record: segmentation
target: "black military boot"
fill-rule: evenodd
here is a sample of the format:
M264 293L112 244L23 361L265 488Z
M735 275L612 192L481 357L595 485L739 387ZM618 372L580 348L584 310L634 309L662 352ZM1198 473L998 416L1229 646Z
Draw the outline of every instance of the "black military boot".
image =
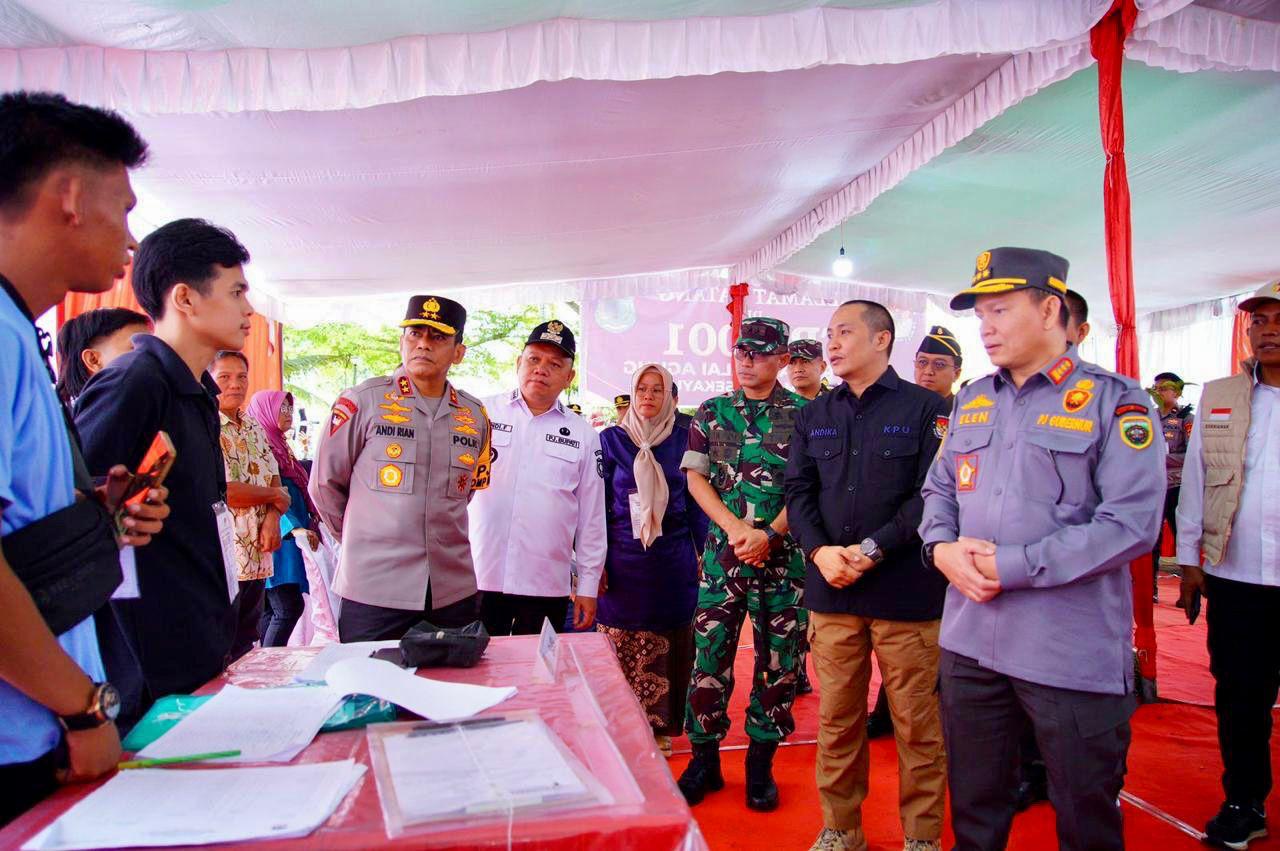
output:
M696 743L692 745L693 757L676 783L689 805L693 806L701 802L708 791L720 791L725 785L721 772L718 740L706 743Z
M772 775L772 761L777 748L777 743L752 741L749 746L746 759L746 803L748 808L760 811L771 811L777 809L779 802L778 789Z

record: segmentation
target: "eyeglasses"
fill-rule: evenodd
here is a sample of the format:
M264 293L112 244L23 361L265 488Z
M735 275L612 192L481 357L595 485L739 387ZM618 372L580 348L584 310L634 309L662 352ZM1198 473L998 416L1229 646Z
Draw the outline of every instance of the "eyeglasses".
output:
M933 371L938 372L954 368L953 363L946 359L938 358L940 359L917 358L914 362L915 368L919 370L926 370L932 368Z

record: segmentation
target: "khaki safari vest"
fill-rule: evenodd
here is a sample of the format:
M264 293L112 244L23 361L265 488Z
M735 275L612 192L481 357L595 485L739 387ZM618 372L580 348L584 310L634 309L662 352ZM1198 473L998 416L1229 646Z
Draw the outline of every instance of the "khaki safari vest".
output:
M1206 560L1213 565L1220 564L1226 549L1242 491L1246 442L1251 419L1251 398L1256 360L1250 359L1242 363L1243 372L1207 383L1201 396L1200 415L1194 427L1201 430L1204 470L1203 527L1202 547Z

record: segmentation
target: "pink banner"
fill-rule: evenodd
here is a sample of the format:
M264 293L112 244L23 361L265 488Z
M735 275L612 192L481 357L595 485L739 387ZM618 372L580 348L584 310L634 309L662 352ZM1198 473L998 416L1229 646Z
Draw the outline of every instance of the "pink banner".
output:
M584 301L582 305L584 365L583 389L607 398L630 391L632 375L640 363L657 361L670 370L679 385L681 406L695 406L709 398L733 390L730 369L730 315L727 309L728 286L667 295ZM794 295L778 295L754 286L747 299L745 316L771 316L791 325L791 339L825 339L827 324L840 300ZM893 309L898 341L908 340L914 337L916 321L913 315ZM899 374L911 380L911 353L905 343L895 346L892 362Z

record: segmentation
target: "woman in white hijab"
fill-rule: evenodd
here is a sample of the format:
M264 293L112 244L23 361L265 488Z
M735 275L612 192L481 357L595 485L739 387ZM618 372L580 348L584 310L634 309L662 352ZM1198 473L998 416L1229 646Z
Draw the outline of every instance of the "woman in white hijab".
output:
M688 443L688 426L676 422L672 375L659 364L643 364L634 372L630 406L619 424L601 433L606 497L608 552L597 612L597 628L613 640L622 669L645 710L660 748L670 754L670 738L683 732L684 706L693 659L691 627L698 589L696 549L705 538L707 520L688 493L680 464Z

